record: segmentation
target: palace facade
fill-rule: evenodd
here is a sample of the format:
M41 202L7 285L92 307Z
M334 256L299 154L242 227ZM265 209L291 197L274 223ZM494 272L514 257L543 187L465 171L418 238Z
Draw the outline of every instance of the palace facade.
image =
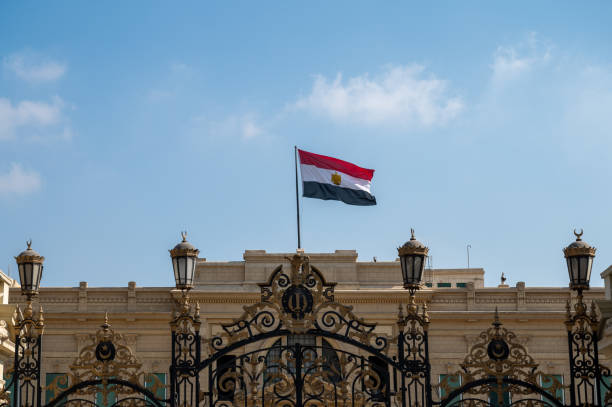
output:
M539 370L559 378L562 383L569 380L566 321L566 303L575 299L575 294L566 287L529 287L523 281L511 286L503 284L493 287L484 286L484 268L464 269L425 269L425 285L416 295L417 303L427 305L429 317L429 347L433 384L460 369L459 365L484 330L490 327L497 308L502 325L515 332L519 341L539 365ZM141 363L144 371L155 374L164 384L169 382L167 375L171 357L170 321L181 293L172 287L140 287L133 281L126 287L91 287L84 281L76 287L44 287L44 278L37 301L44 309L44 325L42 375L44 384L49 385L57 377L68 372L79 352L104 322L107 314L109 323L116 332L123 334L128 346ZM337 250L332 253L305 253L310 259L310 264L321 272L327 282L335 283L335 301L353 307L353 313L368 322L377 324L377 332L397 336L398 306L408 303L409 293L403 289L400 262L359 262L357 252L352 250ZM295 253L268 253L263 250L246 250L241 261L210 262L203 258L197 260L194 288L190 291L190 301L200 304L201 336L205 339L221 332L221 324L228 323L242 314L244 306L257 303L261 299L260 284L266 282L279 265L290 268L289 258ZM0 356L5 366L11 365L14 349L12 324L16 304L23 308L24 301L17 282L1 273L0 340ZM586 303L605 299L605 289L594 287L584 293ZM607 365L606 356L601 354L602 362ZM602 329L610 328L604 322Z

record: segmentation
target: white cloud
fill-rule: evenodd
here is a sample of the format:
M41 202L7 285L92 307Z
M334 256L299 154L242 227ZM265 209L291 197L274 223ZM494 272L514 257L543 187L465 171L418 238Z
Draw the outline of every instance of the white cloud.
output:
M5 174L0 173L0 197L21 196L35 192L40 189L42 183L40 175L36 172L23 170L19 164L13 163L9 171Z
M18 129L27 127L34 128L44 128L56 125L63 121L63 112L65 105L60 97L55 97L51 103L36 101L22 101L14 106L9 99L0 97L0 140L12 138Z
M550 155L557 147L566 154L568 161L575 163L588 163L588 168L611 173L608 154L612 141L612 65L592 62L589 58L574 50L543 40L533 34L518 43L499 47L492 55L491 76L479 100L475 100L472 118L478 129L484 137L489 137L500 131L513 132L512 141L526 145L550 142Z
M370 125L390 123L395 124L430 126L442 124L454 118L462 111L464 104L460 97L448 95L447 81L436 78L432 75L424 76L424 67L418 65L390 67L380 75L371 77L367 74L350 78L344 82L341 73L333 81L321 76L316 77L311 93L294 104L295 108L309 111L336 121L365 123Z
M238 137L244 140L248 140L256 138L266 134L265 130L258 122L253 114L247 114L243 115L235 115L227 117L226 119L218 122L209 122L205 116L196 117L193 121L195 128L202 129L202 123L210 134L214 136L231 137Z
M41 58L41 57L31 53L17 53L4 58L4 66L15 73L19 78L33 83L54 81L63 76L67 69L66 64L51 60Z
M498 46L495 52L492 66L494 82L504 82L514 79L540 65L544 64L550 60L551 54L551 47L539 40L536 33L531 33L526 40L512 46Z
M251 139L263 134L263 131L252 118L246 117L242 119L242 139Z

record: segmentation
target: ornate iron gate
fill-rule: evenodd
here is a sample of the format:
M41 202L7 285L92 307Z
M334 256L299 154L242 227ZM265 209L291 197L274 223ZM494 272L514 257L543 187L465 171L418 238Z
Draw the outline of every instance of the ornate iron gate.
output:
M166 387L156 375L143 373L141 365L125 342L124 336L113 331L106 315L104 323L96 333L89 336L89 343L80 350L78 356L70 366L70 372L64 375L57 376L43 387L41 383L40 361L41 357L41 339L44 320L41 312L36 319L28 306L24 316L20 317L17 325L21 328L16 338L16 362L10 383L6 386L0 401L2 407L16 406L34 407L43 405L45 407L165 407L168 400L157 397L158 390ZM42 403L42 393L43 389L49 399ZM145 386L145 382L149 382L149 387Z
M199 340L199 309L192 310L187 304L173 322L173 388L179 390L173 406L188 407L202 404L209 407L228 406L294 407L311 406L425 406L430 398L427 333L421 326L429 322L425 308L418 316L416 304L409 305L406 316L401 316L398 325L402 331L396 340L375 331L376 325L367 323L353 314L352 309L334 300L334 284L327 283L321 273L310 265L307 257L296 255L291 260L291 269L288 274L279 266L266 284L261 284L261 302L244 308L244 314L232 323L222 326L223 331L209 339Z
M515 334L503 327L496 309L493 326L481 333L461 364L461 370L444 378L437 387L447 396L440 401L440 407L496 407L525 406L563 407L563 395L565 387L556 377L537 370L538 365L518 340ZM456 389L450 387L451 382L465 384ZM545 390L542 383L549 383Z

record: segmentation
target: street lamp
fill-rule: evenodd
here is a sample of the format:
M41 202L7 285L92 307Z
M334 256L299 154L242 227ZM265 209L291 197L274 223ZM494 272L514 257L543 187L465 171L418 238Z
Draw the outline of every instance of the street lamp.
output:
M30 239L27 243L27 249L15 257L18 268L22 295L27 297L26 306L22 314L21 309L17 305L17 313L14 326L16 331L15 335L14 370L11 388L14 407L35 407L41 405L41 378L40 369L42 346L42 337L44 329L44 321L42 305L37 315L33 312L32 303L32 298L38 296L45 258L31 248L32 241Z
M573 242L565 248L563 250L566 259L570 282L570 287L572 290L576 290L581 294L582 290L588 290L593 260L595 256L596 248L592 247L587 243L581 240L582 232L578 233L574 230L576 241Z
M422 277L425 265L425 262L429 249L415 238L414 233L414 229L411 229L411 239L402 246L398 248L398 253L400 260L404 285L404 288L409 290L411 294L414 294L420 287L422 283Z
M578 233L574 230L576 240L563 249L567 265L571 289L577 291L577 297L574 306L574 312L571 311L570 301L567 302L567 314L566 325L568 336L568 348L570 359L570 393L571 405L602 405L602 375L609 374L607 369L600 365L598 352L598 331L599 323L595 303L592 301L590 313L583 297L583 290L588 290L592 266L596 250L587 243L581 240L582 230Z
M410 405L432 406L431 375L431 368L429 356L428 334L429 318L425 301L420 312L415 300L415 293L421 286L425 263L429 249L415 238L414 229L411 229L411 239L398 249L398 254L400 259L404 288L408 290L410 295L409 302L406 307L406 315L403 314L402 305L399 306L398 325L399 330L398 337L398 353L403 369L410 373L416 384L409 386L411 395L409 399L414 401Z
M32 241L30 239L27 243L27 249L15 257L18 267L22 295L27 297L28 302L38 294L43 270L43 262L46 259L31 248Z
M172 360L170 370L170 391L172 396L169 405L173 407L190 405L199 406L199 369L194 368L201 360L201 351L199 303L196 302L194 313L188 299L188 293L193 287L195 268L199 251L192 244L187 241L187 232L181 232L182 240L173 249L169 250L172 261L176 287L181 290L180 310L170 322L172 335Z
M175 279L176 288L184 292L190 290L193 286L195 267L199 250L186 240L187 234L186 232L181 232L182 241L175 246L172 250L169 250L172 261Z

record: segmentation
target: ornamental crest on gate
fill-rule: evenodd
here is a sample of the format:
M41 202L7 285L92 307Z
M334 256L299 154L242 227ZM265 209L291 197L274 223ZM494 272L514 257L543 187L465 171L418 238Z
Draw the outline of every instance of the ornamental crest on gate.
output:
M446 395L452 393L453 388L450 383L461 383L466 389L464 393L474 395L489 395L495 392L499 400L503 400L503 394L507 393L524 396L531 395L539 390L543 391L541 383L547 384L546 393L553 395L564 389L563 384L553 375L549 375L537 370L539 365L528 352L515 333L503 327L496 309L492 326L479 334L475 344L471 347L460 366L462 370L453 374L446 375L437 387ZM545 402L536 402L532 400L527 405L541 405L550 406Z
M334 298L334 283L327 283L319 270L311 266L309 257L302 254L297 254L289 258L290 269L285 271L284 266L277 267L266 283L260 284L261 294L260 302L250 306L245 306L243 314L231 323L222 325L223 332L207 340L210 352L213 353L233 344L261 335L303 334L309 332L321 332L327 334L339 335L372 347L383 352L387 352L390 340L385 336L374 332L376 324L367 323L353 314L352 307L338 303Z
M81 406L87 404L94 406L98 403L83 402L82 396L95 397L99 395L103 406L112 404L136 407L147 405L142 397L134 397L137 392L147 393L145 382L151 383L149 394L152 395L165 386L156 375L146 374L141 370L142 366L126 343L124 335L115 332L111 327L108 320L108 315L105 315L105 322L95 334L90 334L88 339L89 343L81 348L77 357L69 366L70 370L69 374L56 376L52 382L47 384L45 390L49 392L54 400L66 389L74 389L73 393L79 397L73 400L68 400L60 404L75 406ZM116 400L121 395L130 395L124 400ZM97 381L102 382L98 386L90 384Z

